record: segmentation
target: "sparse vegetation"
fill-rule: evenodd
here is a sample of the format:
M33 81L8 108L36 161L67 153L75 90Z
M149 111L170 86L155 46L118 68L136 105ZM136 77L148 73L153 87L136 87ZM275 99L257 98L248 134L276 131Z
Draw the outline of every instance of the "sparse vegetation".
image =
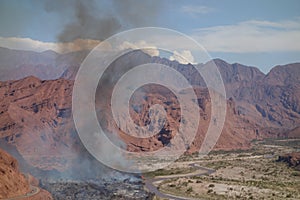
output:
M192 189L194 188L190 187L185 191L188 193L192 192L194 190Z
M300 176L300 172L296 171L295 171L290 174L293 176Z
M201 160L196 157L189 156L188 160L196 162L205 167L216 169L216 172L210 175L190 177L186 177L163 181L159 184L162 191L176 195L185 194L185 196L194 198L213 199L272 199L276 200L289 198L296 199L300 199L300 178L299 180L300 172L288 167L285 163L276 162L277 156L283 153L295 151L295 147L285 146L296 142L288 142L284 139L283 142L276 141L280 146L268 146L262 145L263 141L257 141L251 150L243 150L226 152L220 151L212 153ZM270 139L267 143L271 143Z

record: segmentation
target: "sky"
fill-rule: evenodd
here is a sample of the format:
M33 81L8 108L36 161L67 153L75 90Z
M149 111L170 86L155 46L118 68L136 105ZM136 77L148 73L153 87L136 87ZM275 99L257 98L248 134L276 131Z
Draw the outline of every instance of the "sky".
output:
M266 74L273 66L296 62L300 62L300 0L254 0L250 1L242 0L213 0L209 1L193 0L180 1L170 0L143 1L127 0L101 0L97 1L45 0L1 0L0 5L0 46L16 49L21 49L37 51L43 51L49 49L57 50L57 45L65 46L63 51L74 50L74 40L78 42L77 38L86 40L92 45L116 33L133 28L150 26L168 28L187 34L201 44L208 52L212 58L220 58L230 63L240 63L251 66L256 66ZM87 47L80 42L81 46Z

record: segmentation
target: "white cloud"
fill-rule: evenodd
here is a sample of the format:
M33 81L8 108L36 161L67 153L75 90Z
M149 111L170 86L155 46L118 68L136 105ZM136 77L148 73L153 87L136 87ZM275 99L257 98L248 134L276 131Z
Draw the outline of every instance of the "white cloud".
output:
M178 62L183 64L194 63L194 58L191 52L192 51L186 50L182 50L181 52L175 51L174 51L172 56L170 56L169 60L174 60L178 61Z
M101 42L97 40L83 39L77 39L72 42L64 43L62 43L44 42L27 38L7 37L9 38L0 37L0 46L12 49L23 50L28 50L33 51L40 52L48 50L52 50L58 52L63 53L88 49L92 49Z
M210 7L204 6L203 6L187 5L185 7L184 5L181 9L182 12L193 15L202 14L206 14L211 12L215 10L214 9Z
M246 21L233 25L218 26L206 28L202 28L195 31L192 36L194 38L205 47L208 51L219 52L244 53L247 52L258 52L293 51L300 51L300 19L297 19L293 21L284 21L276 22L251 20L253 21Z
M134 43L126 42L126 41L121 44L119 48L122 50L131 48L132 49L140 49L151 56L159 56L159 51L156 46L148 44L147 43L147 42L142 40L136 43Z
M12 49L25 50L38 51L38 52L47 50L51 49L55 49L55 47L58 46L54 43L50 43L33 40L29 38L25 38L7 37L9 38L0 37L0 46Z

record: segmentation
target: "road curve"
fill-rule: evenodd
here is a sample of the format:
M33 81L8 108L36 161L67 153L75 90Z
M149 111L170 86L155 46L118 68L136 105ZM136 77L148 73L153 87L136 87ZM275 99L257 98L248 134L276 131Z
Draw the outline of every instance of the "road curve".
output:
M32 185L30 185L30 191L27 193L23 195L18 196L4 199L0 199L3 200L17 200L30 197L35 195L39 193L40 192L40 188ZM29 180L29 174L24 174L27 180Z
M30 197L35 195L39 193L40 192L40 188L39 188L35 186L30 185L30 191L27 193L23 195L18 196L4 199L0 199L3 200L19 200L21 199Z
M197 171L190 173L186 174L182 174L167 176L161 176L153 178L146 179L145 182L145 187L146 187L148 191L153 193L157 196L161 198L165 198L175 200L191 200L194 198L182 197L173 195L161 192L158 189L154 184L156 182L170 179L175 178L188 177L197 176L208 175L213 173L216 171L213 169L211 169L203 167L195 163L193 163L189 165L197 169L195 170Z

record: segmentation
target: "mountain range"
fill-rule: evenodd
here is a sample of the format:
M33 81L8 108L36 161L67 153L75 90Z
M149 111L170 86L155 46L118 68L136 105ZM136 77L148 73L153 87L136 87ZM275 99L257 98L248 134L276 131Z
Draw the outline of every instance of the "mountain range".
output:
M66 54L60 54L50 51L40 53L0 48L0 67L1 71L0 94L0 129L1 147L5 149L14 148L30 166L46 171L53 170L62 172L72 168L73 164L82 158L84 149L78 137L72 117L72 92L75 76L81 63L88 52L74 52ZM262 73L258 68L243 65L238 63L230 64L220 59L214 59L200 66L210 65L213 61L217 66L223 79L226 91L227 101L227 114L224 128L215 148L225 150L250 148L252 140L267 138L290 137L300 137L300 63L294 63L275 67L267 74ZM168 144L173 137L180 122L180 109L175 96L163 87L155 86L144 87L142 92L137 91L129 109L133 120L136 124L143 125L149 124L149 107L157 103L164 106L167 116L167 121L159 133L147 139L138 139L125 134L132 131L135 127L128 127L125 131L118 128L111 115L108 99L102 97L112 93L113 86L121 75L127 70L144 63L160 63L171 67L182 73L194 87L197 97L200 113L190 113L188 117L192 117L196 114L200 114L200 125L194 141L187 149L187 153L194 153L200 148L209 124L211 115L211 99L205 83L200 75L195 72L195 67L190 64L183 64L160 57L152 57L141 51L134 51L127 55L119 58L111 64L109 73L114 75L107 80L101 80L106 84L104 89L99 86L96 95L96 106L99 121L108 132L116 132L124 142L128 151L154 151ZM119 74L114 72L115 69L121 69Z

